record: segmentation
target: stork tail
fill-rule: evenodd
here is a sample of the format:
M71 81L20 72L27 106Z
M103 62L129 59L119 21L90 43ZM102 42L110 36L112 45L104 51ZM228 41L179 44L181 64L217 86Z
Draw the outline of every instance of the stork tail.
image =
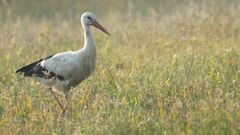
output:
M23 73L24 76L27 76L32 77L34 72L34 70L33 70L36 65L40 63L43 59L41 59L37 61L23 67L17 70L16 69L16 73Z

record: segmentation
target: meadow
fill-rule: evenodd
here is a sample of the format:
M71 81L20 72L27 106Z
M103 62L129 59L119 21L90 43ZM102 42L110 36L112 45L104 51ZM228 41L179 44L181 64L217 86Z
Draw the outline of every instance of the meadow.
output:
M0 5L0 135L23 134L43 134L60 135L64 134L105 135L183 135L187 134L204 135L240 134L240 6L240 2L236 0L161 0L157 1L131 0L114 1L108 0L97 1L77 0L56 0L42 1L34 0L30 1L26 0L1 0ZM96 14L98 20L112 35L108 36L98 30L93 28L97 46L97 68L94 74L71 91L70 109L66 117L62 117L58 105L46 87L29 78L25 78L21 75L14 74L16 69L35 60L60 52L80 49L83 45L83 35L80 20L81 14L85 11L90 11ZM59 99L64 100L63 94L59 93Z

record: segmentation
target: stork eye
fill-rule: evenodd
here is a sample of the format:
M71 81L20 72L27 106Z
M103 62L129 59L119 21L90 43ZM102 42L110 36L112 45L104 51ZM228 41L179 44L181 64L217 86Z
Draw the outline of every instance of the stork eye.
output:
M86 17L90 20L92 20L90 16Z

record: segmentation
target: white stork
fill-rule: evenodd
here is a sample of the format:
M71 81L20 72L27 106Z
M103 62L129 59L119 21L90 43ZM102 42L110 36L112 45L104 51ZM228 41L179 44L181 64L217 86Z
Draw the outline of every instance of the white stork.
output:
M68 93L70 89L76 86L93 73L95 69L96 65L96 47L94 38L91 29L91 25L92 25L101 30L106 34L110 35L105 28L98 23L94 14L89 12L84 12L81 17L81 22L84 32L84 47L77 51L71 51L59 53L39 60L23 67L17 70L16 73L23 73L24 76L33 77L38 81L48 86L50 91L53 95L62 110L62 114L64 114L67 108L67 105L64 107L60 102L55 94L52 90L53 87L58 90L63 92L67 102L68 100Z

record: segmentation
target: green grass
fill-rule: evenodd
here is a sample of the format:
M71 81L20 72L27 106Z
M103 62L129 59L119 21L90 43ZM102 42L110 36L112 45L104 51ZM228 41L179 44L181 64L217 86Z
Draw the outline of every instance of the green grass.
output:
M71 98L70 109L66 117L61 117L58 105L46 87L29 78L25 78L14 73L17 68L43 57L59 52L80 49L83 44L83 37L79 19L80 13L75 6L70 10L72 14L49 18L53 12L51 7L56 7L56 1L52 0L48 6L41 5L35 9L24 9L24 0L22 6L17 2L8 7L10 13L1 12L2 16L0 28L0 134L7 134L108 134L146 134L150 135L173 134L204 134L208 135L231 134L240 134L240 33L239 2L235 1L229 2L224 0L189 2L185 1L179 2L174 1L168 2L163 0L159 3L150 0L149 5L145 1L128 3L126 12L122 3L116 8L118 3L114 1L105 11L101 8L105 5L97 3L91 5L83 4L84 9L93 7L99 20L112 35L108 36L94 28L94 33L97 45L97 68L94 74L70 92ZM70 7L62 3L60 7L65 11ZM158 9L156 4L161 5L164 10ZM64 100L63 94L59 93L60 99ZM36 17L37 12L43 14ZM111 1L105 0L104 4ZM30 4L36 5L36 1ZM20 12L11 12L15 10Z

